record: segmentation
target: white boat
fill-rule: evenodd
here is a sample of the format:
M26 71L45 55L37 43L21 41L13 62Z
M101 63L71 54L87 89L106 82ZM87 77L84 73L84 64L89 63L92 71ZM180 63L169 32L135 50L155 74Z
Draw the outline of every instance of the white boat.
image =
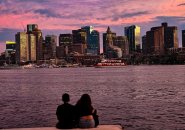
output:
M103 59L103 60L95 65L96 68L101 68L114 67L123 67L127 65L123 62L121 61L123 60L116 60L112 59L114 60L110 59Z

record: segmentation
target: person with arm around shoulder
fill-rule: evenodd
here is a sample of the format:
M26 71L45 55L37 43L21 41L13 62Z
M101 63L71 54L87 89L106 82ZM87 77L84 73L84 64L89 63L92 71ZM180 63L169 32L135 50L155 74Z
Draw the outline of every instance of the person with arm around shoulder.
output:
M80 99L79 101L78 99L78 101L75 107L76 107L76 112L78 123L78 127L83 128L93 128L97 126L97 124L95 124L95 120L94 119L93 114L96 114L96 110L93 108L90 96L87 94L83 94Z

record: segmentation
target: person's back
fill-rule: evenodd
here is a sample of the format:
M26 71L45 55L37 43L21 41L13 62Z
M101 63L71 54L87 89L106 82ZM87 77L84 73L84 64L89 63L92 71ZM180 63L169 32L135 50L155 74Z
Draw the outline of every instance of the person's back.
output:
M93 117L93 114L95 110L92 106L91 103L91 99L89 95L87 94L83 94L80 99L77 103L75 107L76 107L77 114L75 115L77 115L78 125L81 128L93 128L97 126L97 124L95 124L95 121Z
M67 129L67 128L69 129L74 127L75 110L74 106L68 103L69 101L69 96L68 94L64 94L62 98L62 99L64 102L65 103L59 106L58 107L56 113L58 120L59 121L56 126L58 128L62 128Z

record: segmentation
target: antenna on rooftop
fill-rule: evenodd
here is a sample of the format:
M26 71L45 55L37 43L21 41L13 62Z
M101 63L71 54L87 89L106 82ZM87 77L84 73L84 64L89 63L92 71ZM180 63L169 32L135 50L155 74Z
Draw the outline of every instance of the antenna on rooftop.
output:
M26 28L22 22L21 21L22 28L23 26L23 31L26 32Z

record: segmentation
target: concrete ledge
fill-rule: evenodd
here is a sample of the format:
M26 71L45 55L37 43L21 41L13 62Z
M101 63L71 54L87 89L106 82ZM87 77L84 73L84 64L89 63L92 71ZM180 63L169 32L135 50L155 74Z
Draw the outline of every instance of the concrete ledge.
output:
M77 128L71 129L66 129L69 130L123 130L121 126L119 125L100 125L96 128L84 129ZM39 128L19 128L5 129L1 129L4 130L61 130L63 129L58 129L54 127L41 127Z

